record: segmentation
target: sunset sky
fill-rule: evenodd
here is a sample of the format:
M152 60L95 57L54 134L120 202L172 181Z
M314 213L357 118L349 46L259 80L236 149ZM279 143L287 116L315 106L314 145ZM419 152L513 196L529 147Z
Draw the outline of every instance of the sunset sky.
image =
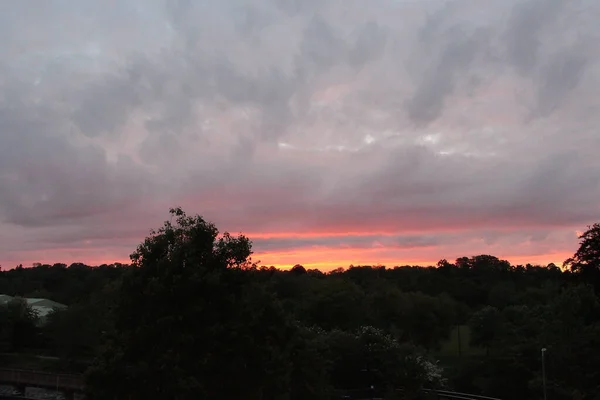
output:
M577 249L577 232L600 220L600 8L599 0L207 0L5 0L0 7L0 264L4 269L36 262L123 262L148 233L168 218L168 208L181 205L188 214L200 214L224 231L247 234L254 241L255 258L263 265L288 266L298 263L327 270L352 264L432 264L440 260L489 253L516 263L560 263Z

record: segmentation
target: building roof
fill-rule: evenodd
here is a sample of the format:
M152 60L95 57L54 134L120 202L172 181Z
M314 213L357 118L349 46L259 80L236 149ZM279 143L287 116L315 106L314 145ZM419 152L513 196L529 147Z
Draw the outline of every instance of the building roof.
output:
M27 298L25 299L30 306L35 307L47 307L54 308L52 307L61 308L65 308L68 306L48 299L38 298Z
M26 298L24 299L31 308L36 311L39 317L44 317L56 308L61 309L67 308L67 306L63 304L47 299L38 298ZM8 302L14 298L14 297L2 294L0 294L0 304L4 304Z
M1 294L0 295L0 304L4 304L12 300L12 297L7 295Z

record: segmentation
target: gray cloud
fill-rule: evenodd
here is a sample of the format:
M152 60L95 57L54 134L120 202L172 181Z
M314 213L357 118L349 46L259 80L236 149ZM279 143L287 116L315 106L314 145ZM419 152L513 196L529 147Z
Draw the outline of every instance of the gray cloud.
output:
M541 74L537 95L538 112L543 116L547 115L556 109L565 98L575 89L582 79L588 62L588 54L580 49L564 49L554 54L544 68Z
M600 145L597 133L600 79L597 20L600 4L591 0L495 0L483 3L473 0L426 1L375 0L366 5L360 1L237 0L227 1L127 0L107 9L92 1L47 0L43 5L28 1L8 1L0 16L0 251L15 259L23 256L20 243L29 237L42 248L52 249L53 237L90 239L109 247L101 231L113 237L143 235L163 217L155 214L179 203L231 230L297 232L337 230L396 233L398 238L413 237L404 231L470 230L472 239L493 226L510 236L513 229L547 229L533 236L567 240L556 231L590 223L598 214L598 160L592 150ZM293 245L288 241L261 239L258 243L270 250ZM337 239L311 239L296 246L344 244ZM351 244L357 247L370 243L363 233Z
M486 44L488 33L486 29L480 29L470 32L466 32L460 27L454 27L439 34L438 42L442 48L436 59L431 60L430 66L424 65L420 68L430 68L422 76L422 80L413 96L409 101L407 105L408 114L411 120L417 123L429 123L438 118L442 112L446 98L454 92L459 76L467 73L476 56ZM434 44L428 43L433 51Z
M543 44L542 40L545 30L549 30L556 26L560 13L564 8L568 2L561 0L552 0L548 1L534 0L525 0L527 1L517 2L513 7L509 23L509 27L505 34L508 57L508 59L521 74L529 74L537 66L541 48Z
M409 235L390 236L374 235L364 235L360 236L346 235L348 236L328 237L310 237L306 238L300 237L273 238L263 239L259 238L254 240L254 245L266 251L287 251L325 248L333 248L342 249L349 248L370 249L383 247L399 249L428 248L442 243L451 241L451 238L441 236L437 237L432 235L425 236Z

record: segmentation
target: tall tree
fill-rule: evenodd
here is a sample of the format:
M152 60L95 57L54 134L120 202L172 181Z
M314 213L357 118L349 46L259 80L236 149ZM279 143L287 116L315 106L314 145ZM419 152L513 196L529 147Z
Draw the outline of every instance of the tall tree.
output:
M579 248L575 254L564 262L564 266L569 266L573 272L582 272L591 271L598 272L600 269L600 223L595 223L587 229L584 233L579 236L580 241Z
M600 293L600 223L595 223L587 229L584 233L579 236L580 241L578 250L573 256L565 261L563 266L567 267L584 281L593 285L598 293Z
M275 298L263 289L248 282L247 270L252 268L250 240L243 236L233 237L226 233L220 237L216 227L199 216L189 217L180 208L170 210L175 222L167 221L159 231L151 233L132 255L133 267L123 278L114 312L114 335L106 344L104 354L88 374L89 397L93 399L144 399L149 398L176 399L213 399L222 398L279 399L284 395L289 378L288 345L293 329Z

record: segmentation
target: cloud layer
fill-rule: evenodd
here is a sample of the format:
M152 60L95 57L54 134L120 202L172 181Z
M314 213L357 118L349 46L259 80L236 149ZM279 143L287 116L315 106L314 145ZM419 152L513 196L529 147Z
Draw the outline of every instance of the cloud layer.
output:
M371 0L235 0L220 2L210 0L44 1L5 1L0 12L0 259L3 266L19 263L124 260L150 228L159 226L170 206L181 205L190 213L200 213L224 230L250 234L262 263L282 265L301 263L326 267L356 263L418 263L488 252L514 260L561 261L577 247L575 231L600 219L600 160L596 154L600 144L600 51L598 47L600 4L594 0Z

